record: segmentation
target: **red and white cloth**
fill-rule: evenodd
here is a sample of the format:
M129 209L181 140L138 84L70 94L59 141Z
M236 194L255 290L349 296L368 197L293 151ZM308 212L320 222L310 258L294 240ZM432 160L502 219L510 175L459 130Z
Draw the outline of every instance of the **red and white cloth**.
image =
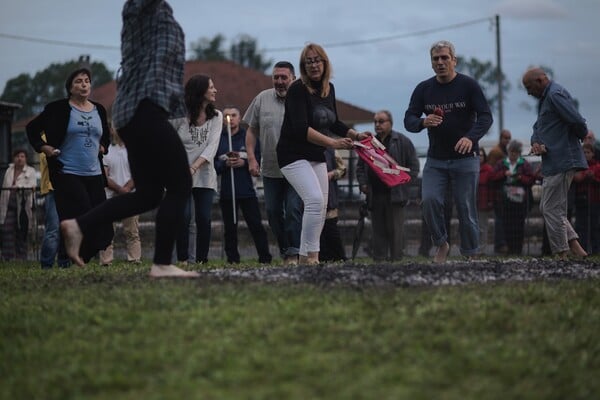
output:
M402 184L408 183L411 179L408 173L409 169L401 166L387 153L383 144L373 136L369 135L368 137L360 141L354 141L354 149L361 159L374 171L381 181L389 187L393 187Z

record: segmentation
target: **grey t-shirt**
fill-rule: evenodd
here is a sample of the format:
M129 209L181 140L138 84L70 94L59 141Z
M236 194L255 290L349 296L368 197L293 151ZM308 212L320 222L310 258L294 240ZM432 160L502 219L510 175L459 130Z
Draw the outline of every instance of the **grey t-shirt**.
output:
M246 112L243 119L252 129L255 133L259 133L261 156L261 170L263 176L271 178L279 178L283 177L280 170L277 157L276 148L280 136L285 110L285 99L278 97L274 88L263 91L256 96L251 103Z

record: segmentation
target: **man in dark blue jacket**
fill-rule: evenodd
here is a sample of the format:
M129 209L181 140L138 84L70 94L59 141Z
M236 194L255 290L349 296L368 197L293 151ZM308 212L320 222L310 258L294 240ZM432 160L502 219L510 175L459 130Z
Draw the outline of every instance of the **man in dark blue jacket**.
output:
M259 258L259 263L270 263L272 259L270 252L266 231L262 224L262 219L253 180L248 168L248 157L246 151L246 129L240 127L241 118L239 109L234 106L228 106L223 111L224 119L230 123L231 137L230 140L227 125L223 130L214 163L217 174L221 176L220 187L220 204L224 226L225 251L228 263L240 263L240 257L238 249L237 222L237 208L241 209L245 220L254 242ZM255 150L256 158L260 160L259 145ZM231 150L229 145L231 139Z

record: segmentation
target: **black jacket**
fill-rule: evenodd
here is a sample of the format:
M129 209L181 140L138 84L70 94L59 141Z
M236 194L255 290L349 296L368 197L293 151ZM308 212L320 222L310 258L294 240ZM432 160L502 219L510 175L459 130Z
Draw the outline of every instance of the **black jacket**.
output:
M407 184L398 185L390 189L391 199L391 203L399 203L405 205L409 199L409 185L414 185L420 169L419 161L413 144L408 137L394 130L390 134L390 139L386 150L391 157L401 166L411 169L408 173L412 180ZM360 185L368 185L370 194L368 198L372 198L372 179L379 179L369 174L369 168L365 162L359 159L357 163L356 176Z
M68 99L62 99L47 104L42 112L27 124L26 129L28 139L33 148L40 154L41 148L44 144L50 145L56 148L60 148L65 138L69 121L71 109ZM102 135L100 141L100 145L104 147L104 154L108 153L108 149L110 142L110 130L108 125L107 114L105 108L101 104L91 101L96 107L102 123ZM54 175L61 171L62 167L56 157L47 157L50 180L52 183ZM100 168L106 183L102 159L102 154L99 154ZM45 143L42 138L44 132L46 137Z

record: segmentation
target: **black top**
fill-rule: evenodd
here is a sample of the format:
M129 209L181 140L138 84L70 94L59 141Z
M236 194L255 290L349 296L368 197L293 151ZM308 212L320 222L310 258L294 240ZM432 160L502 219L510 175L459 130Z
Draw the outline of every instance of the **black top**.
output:
M26 129L27 135L30 143L37 153L41 153L41 147L46 144L56 148L60 148L66 136L71 112L71 107L68 99L61 99L47 104L42 112L27 124ZM100 103L89 100L94 104L102 122L102 134L100 139L100 143L104 148L104 154L107 154L110 143L110 132L106 110ZM62 164L58 161L57 157L47 157L50 181L54 184L54 178L55 174L62 171ZM106 178L104 168L100 168L105 182L106 184ZM103 155L99 153L99 162L101 167L103 164L102 160ZM45 132L46 142L41 138Z
M307 136L308 128L311 127L323 134L330 136L336 135L344 137L349 129L345 124L338 119L336 105L334 85L330 83L330 90L328 96L324 98L320 97L320 92L318 88L315 94L310 94L306 87L301 80L295 80L288 90L285 102L285 113L278 144L276 149L280 168L299 160L304 160L320 162L325 162L325 147L317 145L308 141Z

